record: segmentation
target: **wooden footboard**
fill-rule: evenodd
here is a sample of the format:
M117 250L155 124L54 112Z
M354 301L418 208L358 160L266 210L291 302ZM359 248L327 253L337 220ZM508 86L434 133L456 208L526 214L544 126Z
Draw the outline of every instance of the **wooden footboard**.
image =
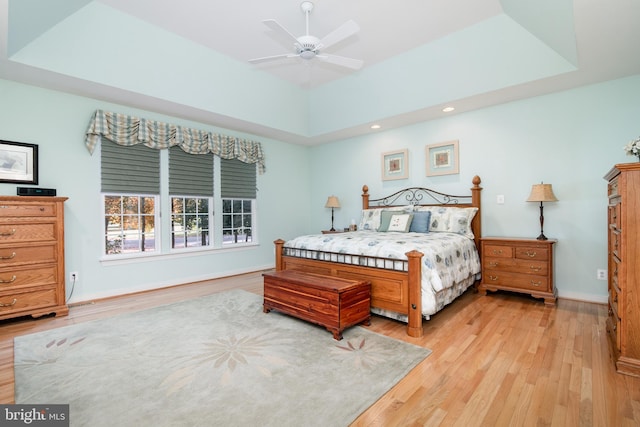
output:
M421 260L423 253L416 251L407 252L407 271L391 270L344 263L289 256L283 253L284 240L275 240L276 262L276 270L300 270L350 279L371 281L371 307L388 310L407 315L408 319L407 334L413 337L419 337L423 336L421 297Z

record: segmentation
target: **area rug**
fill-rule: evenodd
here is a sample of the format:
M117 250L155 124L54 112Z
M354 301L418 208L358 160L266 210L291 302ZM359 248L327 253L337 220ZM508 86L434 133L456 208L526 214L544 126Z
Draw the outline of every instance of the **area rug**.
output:
M262 313L262 297L245 291L235 290L187 301L15 338L15 403L32 404L70 404L70 426L346 426L390 389L414 367L430 354L430 350L377 334L358 326L346 329L342 341L336 341L326 329L277 312Z

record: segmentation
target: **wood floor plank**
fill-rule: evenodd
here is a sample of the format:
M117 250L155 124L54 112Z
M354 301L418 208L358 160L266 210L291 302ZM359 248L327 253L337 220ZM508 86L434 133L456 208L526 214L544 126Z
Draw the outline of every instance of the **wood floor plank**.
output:
M606 306L597 304L559 299L555 307L546 306L539 300L521 295L498 292L483 296L470 291L424 323L424 336L417 338L407 337L405 324L377 316L373 317L369 330L433 350L432 354L386 394L354 421L353 426L522 426L533 425L570 426L640 426L640 379L616 373L610 356L605 330ZM92 302L71 307L68 317L54 317L11 319L0 322L0 403L12 403L14 398L13 337L127 313L232 289L242 289L262 295L262 272L247 274Z

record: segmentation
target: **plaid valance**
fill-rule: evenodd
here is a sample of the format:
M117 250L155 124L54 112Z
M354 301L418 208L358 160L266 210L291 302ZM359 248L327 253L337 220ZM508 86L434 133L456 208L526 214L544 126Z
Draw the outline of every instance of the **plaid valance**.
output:
M234 137L175 125L121 114L96 110L87 130L84 142L91 154L102 137L120 145L129 146L141 143L150 148L163 149L178 145L186 152L193 154L202 154L211 153L225 159L237 159L245 163L257 163L260 174L265 172L264 154L262 150L261 143Z

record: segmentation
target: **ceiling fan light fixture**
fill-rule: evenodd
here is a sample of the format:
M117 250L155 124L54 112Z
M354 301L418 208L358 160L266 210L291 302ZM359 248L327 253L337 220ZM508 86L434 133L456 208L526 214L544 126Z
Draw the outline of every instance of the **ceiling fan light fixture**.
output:
M305 50L301 52L300 52L299 56L303 59L308 60L313 59L316 55L316 53L314 51L310 50Z

